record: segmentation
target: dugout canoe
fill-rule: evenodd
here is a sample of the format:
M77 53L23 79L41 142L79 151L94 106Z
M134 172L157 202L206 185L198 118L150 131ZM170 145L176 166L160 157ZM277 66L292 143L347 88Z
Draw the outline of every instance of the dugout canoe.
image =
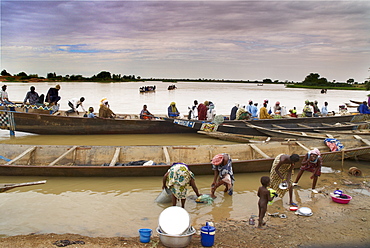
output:
M257 129L250 126L249 124L256 126L277 130L289 130L293 131L316 132L316 130L349 130L356 129L359 125L363 125L368 120L370 120L370 115L346 115L342 116L319 117L305 118L294 118L272 119L255 120L245 121L226 121L220 124L211 123L206 121L180 119L164 118L166 121L198 131L214 132L217 131L225 133L239 134L253 136L266 136L266 134Z
M111 134L151 134L174 133L194 133L197 131L181 126L175 125L161 119L144 120L138 119L128 119L118 118L114 119L92 118L73 116L50 115L40 114L13 112L15 128L15 131L30 132L28 133L55 135L61 135L65 134L72 135Z
M213 175L210 162L214 155L221 153L229 153L233 161L233 167L234 173L264 172L270 171L272 162L277 155L283 153L289 154L296 153L302 157L310 150L316 147L321 151L324 162L364 156L369 155L370 151L370 141L363 139L349 139L340 141L346 147L342 151L331 152L322 140L298 141L271 142L256 144L214 145L186 146L58 146L44 145L40 146L8 144L0 144L0 156L5 160L0 160L0 175L5 176L29 176L88 177L126 177L163 176L173 162L185 162L196 175ZM132 166L132 161L151 161L157 165L139 166Z

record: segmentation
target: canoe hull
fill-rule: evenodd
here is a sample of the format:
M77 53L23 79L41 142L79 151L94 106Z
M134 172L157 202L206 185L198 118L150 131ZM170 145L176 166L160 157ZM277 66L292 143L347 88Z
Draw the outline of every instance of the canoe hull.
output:
M16 112L14 113L15 131L30 132L28 133L55 135L65 134L70 135L86 135L99 134L150 134L173 133L193 133L197 131L180 126L175 125L159 119L153 120L127 119L107 119L95 118L73 117L38 114L20 113Z
M210 162L214 155L221 153L229 153L233 161L233 169L235 173L266 172L270 171L273 160L280 153L290 154L295 153L303 157L311 148L316 147L320 149L324 162L352 158L359 158L364 155L370 155L370 147L362 140L342 140L346 150L335 152L330 152L328 147L321 141L314 140L297 142L293 141L283 142L276 142L257 144L215 145L191 146L114 146L43 146L0 144L0 155L9 160L0 164L0 174L4 176L33 176L56 177L132 177L163 176L173 162L185 162L196 175L213 175ZM131 161L153 161L156 165L144 165L132 166Z

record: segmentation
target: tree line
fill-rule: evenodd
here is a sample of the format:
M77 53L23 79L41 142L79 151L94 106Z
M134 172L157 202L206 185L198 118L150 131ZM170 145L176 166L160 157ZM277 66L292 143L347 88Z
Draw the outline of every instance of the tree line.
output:
M355 81L352 77L345 82L337 82L334 80L331 82L317 73L311 73L305 77L305 79L301 82L272 80L267 78L261 81L255 80L252 81L248 80L236 80L214 79L207 79L203 78L195 79L188 79L180 78L176 79L160 78L141 78L140 76L130 75L112 74L107 71L102 71L91 77L85 77L81 75L58 75L54 72L49 72L46 77L40 77L36 74L29 74L22 72L12 75L5 70L1 70L1 76L5 77L7 81L50 81L61 82L65 81L76 82L113 82L151 81L159 81L168 82L185 81L216 82L250 83L263 84L284 84L288 87L297 87L320 88L344 88L363 89L370 90L370 79L362 83L355 82Z

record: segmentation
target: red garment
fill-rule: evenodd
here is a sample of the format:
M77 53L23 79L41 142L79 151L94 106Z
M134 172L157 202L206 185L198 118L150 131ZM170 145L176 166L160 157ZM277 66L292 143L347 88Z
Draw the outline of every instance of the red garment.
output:
M207 108L203 103L200 103L198 106L198 120L206 120Z
M309 161L309 154L306 154L305 158L303 159L301 163L302 165L300 168L300 170L308 171L314 173L315 176L320 176L321 174L322 158L320 157L318 157L316 162Z

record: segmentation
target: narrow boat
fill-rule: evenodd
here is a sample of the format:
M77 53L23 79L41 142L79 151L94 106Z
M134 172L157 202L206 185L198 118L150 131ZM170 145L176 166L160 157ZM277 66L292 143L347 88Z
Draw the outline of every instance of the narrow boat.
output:
M354 158L359 159L363 158L367 159L370 152L370 141L363 138L340 140L346 149L333 152L325 145L323 140L270 142L251 144L219 145L173 146L60 146L34 145L0 144L0 155L4 160L0 160L0 176L47 176L70 177L122 177L163 176L171 164L177 162L185 162L196 175L213 175L210 162L215 155L221 153L229 153L232 159L234 173L265 172L270 171L272 162L277 155L282 153L289 154L296 153L302 157L310 150L316 147L321 151L324 162Z
M13 112L9 112L9 116L13 116L14 122L14 130L38 134L59 135L66 134L70 135L101 134L151 134L174 133L194 133L197 131L171 123L159 118L150 120L134 119L124 119L119 118L113 119L91 118L72 116L51 115ZM8 113L4 112L0 111L0 113Z
M224 121L223 123L217 124L204 121L196 120L175 119L169 118L164 118L166 121L198 131L205 131L212 132L217 131L226 133L240 134L254 136L266 136L266 134L257 129L250 126L249 125L269 127L269 129L280 130L287 130L311 132L317 132L314 130L348 130L355 129L359 125L370 119L370 115L346 115L342 116L319 117L307 118L297 118L275 119L252 120L248 121Z
M174 85L169 85L168 88L168 90L172 90L177 89L176 85L172 84Z
M339 135L322 133L302 132L286 130L278 130L270 129L250 124L247 124L252 128L254 128L268 136L280 138L293 138L298 140L311 139L316 139L323 140L326 138L334 138L339 137Z
M152 86L143 86L139 88L139 92L142 93L151 92L155 92L156 88L156 86L154 85Z

